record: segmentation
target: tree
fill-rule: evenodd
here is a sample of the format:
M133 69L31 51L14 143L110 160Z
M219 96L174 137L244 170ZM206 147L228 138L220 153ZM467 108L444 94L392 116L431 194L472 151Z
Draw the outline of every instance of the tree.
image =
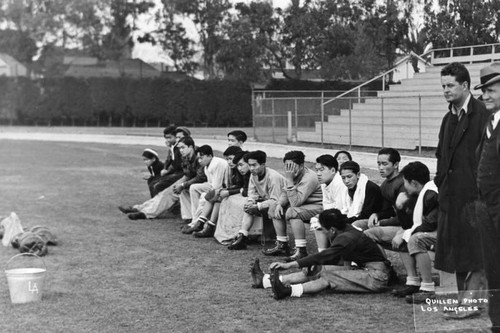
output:
M424 31L426 34L429 42L431 42L434 48L442 48L483 44L494 43L498 42L500 29L499 15L500 9L500 2L493 0L476 1L474 0L439 0L438 4L440 8L436 12L430 2L425 7L425 22Z
M191 19L195 25L200 39L199 41L201 45L203 52L202 56L204 68L208 75L208 79L215 78L217 72L215 58L218 51L221 45L221 42L224 37L222 27L224 23L229 17L229 9L233 7L228 0L193 0L189 1L181 0L171 0L170 4L176 13L183 15L187 18Z
M187 73L192 73L198 68L198 64L193 58L196 53L193 40L187 35L187 31L182 22L178 21L178 16L173 5L170 0L162 0L162 7L155 15L155 19L159 26L153 33L147 33L137 39L140 42L148 42L154 45L159 43L173 62L176 70Z
M232 78L240 79L250 82L257 82L270 77L269 73L277 64L273 51L276 45L277 33L279 20L274 17L274 11L270 3L262 2L251 2L250 4L240 3L236 4L235 8L237 12L224 26L225 36L221 42L221 46L216 56L216 61L218 65L226 75Z

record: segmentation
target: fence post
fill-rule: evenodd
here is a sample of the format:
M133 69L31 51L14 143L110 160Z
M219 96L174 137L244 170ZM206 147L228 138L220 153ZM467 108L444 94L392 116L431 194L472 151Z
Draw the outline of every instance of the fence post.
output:
M287 140L288 142L292 142L292 113L291 111L287 111Z
M323 137L324 131L324 93L322 90L321 95L321 144L323 147L324 143L324 135Z
M295 136L297 140L298 134L298 105L297 98L295 98L294 100L295 122Z
M419 156L421 156L422 150L422 116L421 99L421 95L419 95L418 106L419 104L419 146L418 150L419 152Z
M381 148L384 148L384 97L382 97L381 100L381 145L382 143Z
M253 138L256 139L257 139L256 132L256 118L255 120L256 114L255 110L256 106L255 93L253 87L251 92L252 102L252 120L253 134Z
M276 143L275 138L275 128L276 124L275 117L275 100L276 99L272 98L272 142L275 143Z
M349 98L349 150L352 150L352 100L353 99Z

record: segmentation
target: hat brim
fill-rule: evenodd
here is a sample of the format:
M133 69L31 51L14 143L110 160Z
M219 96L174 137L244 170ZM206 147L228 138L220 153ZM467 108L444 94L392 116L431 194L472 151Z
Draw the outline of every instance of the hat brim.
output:
M486 82L475 86L474 89L475 90L477 90L490 85L492 84L500 81L500 75L499 75L495 77Z

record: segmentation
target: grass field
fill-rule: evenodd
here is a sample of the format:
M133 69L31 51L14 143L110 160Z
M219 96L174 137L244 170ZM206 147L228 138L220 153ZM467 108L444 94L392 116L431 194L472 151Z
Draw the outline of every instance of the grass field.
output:
M147 186L140 176L144 170L140 156L143 146L135 146L0 140L0 216L7 216L12 210L18 214L24 227L43 225L49 227L58 237L60 244L49 249L49 254L44 258L48 271L43 302L20 305L11 305L6 279L0 279L0 332L191 332L195 331L248 332L413 332L413 308L402 300L394 298L387 293L374 295L328 294L278 301L273 299L269 290L252 290L248 266L254 257L260 257L265 271L272 260L260 254L261 245L255 244L246 251L231 252L211 239L198 239L180 233L180 220L176 217L146 221L131 221L116 209L118 205L142 202L148 198ZM5 263L18 251L4 247L0 252L0 263ZM282 164L273 158L268 164L277 168ZM308 242L313 252L313 240L309 234Z

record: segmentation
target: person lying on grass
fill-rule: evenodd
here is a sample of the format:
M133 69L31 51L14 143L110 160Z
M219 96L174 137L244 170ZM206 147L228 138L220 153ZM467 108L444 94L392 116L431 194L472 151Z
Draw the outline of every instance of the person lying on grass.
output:
M205 201L201 208L200 206L201 212L199 215L198 220L203 225L203 229L200 231L193 232L194 237L203 238L212 237L214 234L218 220L220 204L222 200L232 195L240 193L245 184L244 177L243 175L239 173L234 162L235 155L240 154L244 154L239 146L230 146L225 150L223 154L229 166L229 174L228 181L224 181L222 187L208 191L205 196Z
M390 263L376 244L359 230L348 224L348 218L337 209L329 209L319 214L319 221L323 231L333 238L330 248L323 251L289 263L273 262L270 266L271 274L264 274L259 265L259 259L255 260L250 269L254 288L272 288L274 298L278 300L288 297L300 297L304 294L314 294L326 290L337 292L347 292L372 293L385 291L388 283L390 268ZM305 268L300 272L285 275L279 275L279 270L287 270L292 268ZM356 263L358 267L344 266L343 261Z

